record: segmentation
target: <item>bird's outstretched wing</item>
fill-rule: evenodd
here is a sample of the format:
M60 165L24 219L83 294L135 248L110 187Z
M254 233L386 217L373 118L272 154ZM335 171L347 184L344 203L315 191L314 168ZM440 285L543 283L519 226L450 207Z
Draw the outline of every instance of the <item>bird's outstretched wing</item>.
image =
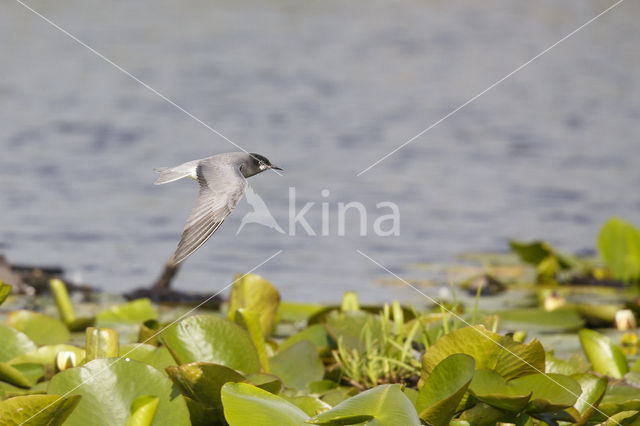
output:
M235 207L243 195L247 185L246 179L242 175L238 169L230 167L217 167L205 164L198 166L196 172L198 181L200 185L200 193L187 221L178 246L172 258L174 264L178 264L190 255L209 239Z

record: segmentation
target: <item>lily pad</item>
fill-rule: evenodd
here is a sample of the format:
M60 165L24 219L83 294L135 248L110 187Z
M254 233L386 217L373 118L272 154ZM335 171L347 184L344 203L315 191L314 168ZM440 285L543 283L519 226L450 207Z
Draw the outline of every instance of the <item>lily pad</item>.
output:
M520 412L526 407L532 394L532 390L522 391L507 383L501 375L492 370L484 369L479 369L475 374L469 388L472 394L479 400L494 407L510 412Z
M75 353L77 361L81 361L85 355L85 350L69 344L60 344L58 345L49 345L40 347L30 352L25 353L14 358L9 361L10 364L27 363L36 363L44 365L46 367L53 368L56 360L56 355L60 352L71 352Z
M464 353L474 358L476 369L485 368L497 371L506 381L529 374L544 371L545 365L545 353L541 344L535 339L528 344L519 343L507 336L502 336L487 330L482 326L472 326L459 329L444 335L428 348L422 359L422 381L426 380L437 364L450 355L457 353Z
M640 231L630 223L621 219L616 217L612 217L603 226L598 237L598 250L600 254L609 268L612 277L627 282L640 279Z
M6 362L20 355L36 350L37 348L34 342L29 339L24 333L18 331L13 328L0 323L0 342L3 342L0 346L0 362Z
M402 392L400 385L394 384L392 385L381 385L365 391L342 402L331 409L311 418L307 423L326 425L336 424L349 425L357 424L368 421L371 425L386 426L402 425L407 426L420 426L420 420L412 403Z
M61 426L69 416L79 402L80 396L61 397L57 395L29 395L27 396L19 396L0 402L0 418L3 426L16 426L26 424L30 426Z
M7 319L7 324L27 335L33 342L39 345L47 345L65 343L70 339L70 333L65 324L61 320L38 313L25 310L19 310L10 313Z
M236 278L236 282L233 284L229 300L229 319L234 322L237 309L244 309L255 312L259 315L261 327L264 336L268 337L273 330L280 300L280 295L276 288L266 280L257 274L246 274L240 278Z
M582 392L580 385L574 380L567 376L559 374L533 374L518 378L509 382L509 386L517 393L521 395L531 392L532 394L526 410L529 413L547 413L557 411L574 405Z
M153 395L143 395L136 398L131 405L129 416L126 422L125 426L151 426L159 404L159 398Z
M196 401L209 407L216 408L221 407L221 399L220 392L224 384L228 382L240 382L245 380L244 376L231 368L221 365L205 362L197 362L178 366L171 366L167 368L168 375L174 383L180 390L182 394Z
M225 417L230 426L260 425L265 426L303 426L309 417L306 413L295 405L281 397L249 384L241 383L227 383L222 387L221 396Z
M131 407L136 398L145 395L153 395L159 398L159 404L152 425L189 425L189 413L185 402L175 390L166 375L145 363L123 359L111 359L95 359L81 367L74 368L63 371L54 376L49 385L48 391L52 393L82 395L82 398L76 409L67 420L66 426L104 425L125 424Z
M300 390L304 390L308 384L322 379L324 375L324 366L313 343L306 340L302 340L282 351L270 359L271 370L273 374L281 378L286 386Z
M285 302L281 302L279 305L277 315L281 321L289 321L294 322L307 320L308 318L324 309L324 305L319 304L299 303Z
M98 322L105 323L142 323L147 320L152 319L157 319L157 313L148 298L140 298L124 304L116 305L97 314L96 319Z
M10 294L12 289L11 285L6 284L1 281L0 282L0 305L5 301Z
M471 356L464 354L453 354L443 360L434 368L421 389L415 404L420 418L428 424L436 426L444 426L448 425L465 393L474 375L475 367L475 361Z
M616 378L622 378L629 370L626 358L622 350L607 337L593 330L588 329L584 329L579 332L580 342L589 361L591 362L593 370L601 374L610 376Z
M0 362L0 381L6 382L19 387L26 388L30 388L35 384L35 380L32 380L19 369L18 365L14 366L9 364L5 362ZM29 365L34 365L38 366L42 369L41 365L35 364L26 364Z
M501 310L498 314L501 320L501 328L511 330L528 330L549 333L569 332L578 330L584 326L584 321L576 312L568 310L566 311L558 310L549 312L541 309L524 309Z
M175 361L166 347L158 347L146 344L129 344L120 347L119 356L126 356L128 358L146 363L163 372L168 366L175 364Z
M332 340L323 326L319 324L315 324L305 328L299 332L290 336L286 340L281 343L280 348L281 351L285 350L297 342L304 340L309 341L314 344L321 355L328 353L329 350L332 344Z
M237 309L235 316L235 322L247 331L257 351L262 370L268 373L270 372L270 367L265 344L265 338L262 332L260 320L260 315L256 312L244 309Z
M331 409L331 406L325 402L315 397L311 396L296 396L294 397L283 397L288 401L295 405L303 411L309 416L314 416L321 413Z
M571 377L578 382L582 389L582 393L574 405L575 409L580 415L579 422L585 425L597 407L604 395L607 385L607 380L590 374L576 374Z
M256 372L261 368L257 352L247 332L241 327L223 318L211 315L197 315L185 319L165 331L162 339L178 363L182 364L203 361L219 364L247 373Z

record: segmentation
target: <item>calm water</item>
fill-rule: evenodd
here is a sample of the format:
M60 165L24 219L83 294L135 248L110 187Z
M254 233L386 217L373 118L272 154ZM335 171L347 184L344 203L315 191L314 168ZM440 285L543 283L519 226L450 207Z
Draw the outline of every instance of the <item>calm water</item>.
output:
M354 251L358 248L403 276L421 278L420 273L406 268L410 263L451 261L460 251L505 249L507 238L544 238L569 251L592 249L600 224L613 213L640 224L640 2L626 2L359 178L356 173L608 7L612 2L588 0L557 1L324 1L149 1L124 2L31 0L33 7L251 152L262 153L287 170L283 178L269 172L249 180L283 228L287 229L288 188L295 185L298 205L316 201L306 218L318 233L322 219L321 201L327 202L333 215L338 202L359 201L368 206L370 231L379 201L394 201L401 210L400 237L359 237L354 215L346 237L336 237L337 221L330 215L330 237L287 236L253 223L235 235L248 206L244 201L213 238L186 262L174 285L184 290L213 291L228 284L236 272L247 271L281 248L284 252L258 270L278 286L287 299L313 301L338 300L345 289L357 289L363 300L422 299L401 287L381 287L374 280L388 275ZM198 190L191 180L155 187L152 169L237 149L68 38L17 3L6 0L0 14L0 249L12 262L63 265L72 277L113 292L151 283L174 248Z

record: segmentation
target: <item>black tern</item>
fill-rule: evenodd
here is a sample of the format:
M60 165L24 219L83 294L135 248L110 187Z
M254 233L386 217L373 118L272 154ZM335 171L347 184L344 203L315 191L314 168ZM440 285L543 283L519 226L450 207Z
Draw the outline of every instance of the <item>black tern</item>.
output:
M158 168L154 170L161 174L154 184L158 185L189 177L197 181L200 186L200 193L187 221L177 248L172 257L171 261L176 265L188 257L211 237L235 207L247 188L247 178L269 169L283 170L274 165L265 157L256 153L233 152L220 154L206 158L187 162L172 168Z

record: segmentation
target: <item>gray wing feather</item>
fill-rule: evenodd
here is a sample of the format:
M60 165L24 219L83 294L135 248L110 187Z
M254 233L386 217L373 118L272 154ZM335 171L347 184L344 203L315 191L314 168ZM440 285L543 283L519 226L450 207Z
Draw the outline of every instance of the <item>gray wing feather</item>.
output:
M177 264L185 259L209 239L235 207L245 192L247 181L236 167L217 167L210 165L199 165L196 170L198 181L200 185L200 193L187 221L179 244L173 256L173 262Z

